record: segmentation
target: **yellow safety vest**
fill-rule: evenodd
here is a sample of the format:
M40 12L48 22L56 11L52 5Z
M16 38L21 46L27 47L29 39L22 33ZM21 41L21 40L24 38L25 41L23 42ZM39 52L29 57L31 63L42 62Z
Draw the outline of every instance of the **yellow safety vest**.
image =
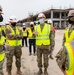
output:
M5 41L5 37L3 36L1 36L0 41L0 45L3 45Z
M5 40L4 36L1 36L0 41L0 45L3 45ZM2 61L4 59L5 55L5 53L0 53L0 61ZM0 27L0 31L1 33L1 29Z
M18 40L11 40L7 39L6 41L8 45L9 44L11 46L17 46L21 45L21 40L16 39ZM12 35L18 34L19 36L20 33L17 27L16 28L16 34L10 25L9 27L10 31L11 29Z
M5 56L5 53L1 53L0 56L0 61L3 61Z
M35 39L35 37L33 37L33 33L30 27L28 30L29 35L28 33L29 40L30 39Z
M5 37L3 36L1 36L0 41L0 45L3 45L5 40ZM0 27L0 32L2 32L2 29Z
M66 42L68 42L72 40L74 40L74 29L71 33L70 36L68 36L69 28L67 30L66 28L65 35Z
M65 43L65 45L68 55L68 59L69 67L66 71L65 69L66 75L74 75L74 41L72 41L70 42Z
M23 36L27 36L27 30L25 29L26 30L22 30Z
M51 26L45 23L43 30L41 31L40 25L35 26L35 30L39 33L38 34L36 37L36 45L41 46L42 44L45 45L50 45L50 39L49 35L50 35Z

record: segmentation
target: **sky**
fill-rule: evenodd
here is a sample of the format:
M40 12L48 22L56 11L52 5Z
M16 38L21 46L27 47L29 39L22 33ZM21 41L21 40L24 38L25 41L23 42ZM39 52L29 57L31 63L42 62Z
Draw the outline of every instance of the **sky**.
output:
M74 0L0 0L0 5L1 5L3 9L3 14L4 12L3 16L4 18L4 22L8 20L10 16L14 15L15 16L16 16L18 20L21 20L29 16L29 14L35 14L46 10L51 9L52 5L54 9L55 8L60 8L60 6L63 10L63 8L67 8L71 7L74 8Z

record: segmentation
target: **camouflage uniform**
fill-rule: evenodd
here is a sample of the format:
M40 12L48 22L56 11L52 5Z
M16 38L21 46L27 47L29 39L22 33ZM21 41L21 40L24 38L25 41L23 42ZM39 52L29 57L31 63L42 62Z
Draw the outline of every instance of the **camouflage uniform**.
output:
M0 75L3 75L3 66L4 60L0 61ZM0 54L3 53L4 53L3 48L3 46L0 46Z
M64 70L69 68L69 63L68 63L68 53L67 53L65 46L64 46L65 42L68 42L66 41L65 32L63 37L63 44L62 45L63 45L63 48L61 48L61 50L56 54L56 57L57 58L56 61L57 61L58 65L62 71L64 72ZM70 10L68 14L68 21L70 25L69 25L69 27L66 28L66 30L69 29L69 31L68 31L68 37L70 37L71 33L72 33L72 31L74 31L74 10ZM72 39L69 41L74 40L74 39ZM74 35L71 35L74 36ZM73 38L73 37L72 37Z
M42 68L42 55L43 53L44 64L44 68L48 68L48 63L49 59L48 56L51 52L52 48L54 48L55 43L54 39L54 35L52 31L51 31L49 36L50 38L50 45L44 46L45 45L39 46L37 46L37 57L38 67L41 68Z
M22 54L21 45L17 46L7 46L7 50L6 55L7 61L6 65L7 67L7 71L10 72L12 68L13 56L14 55L15 55L16 61L16 67L19 68L21 67L21 56ZM11 30L7 25L6 32L6 36L8 39L12 39L17 40L18 39L22 39L22 31L19 30L20 34L20 35L15 34L13 35L12 36ZM14 27L10 26L13 28L14 32L16 31L16 26Z
M4 60L0 61L0 75L3 75L3 66ZM0 54L4 53L5 47L4 49L4 45L0 45ZM0 39L2 35L2 32L0 32Z
M44 68L48 68L48 63L49 59L48 56L50 52L49 50L50 46L37 46L37 57L38 67L41 68L43 67L42 62L42 54L43 54L44 66Z
M4 60L2 61L0 61L0 75L3 75L3 66Z
M56 54L56 58L58 58L56 60L58 65L63 72L66 68L67 70L69 66L68 59L68 54L65 47L64 47L62 48L61 48L59 52Z
M53 59L52 55L54 46L55 44L55 39L54 41L55 35L55 30L52 30L51 33L51 37L52 43L51 41L52 44L50 48L51 50L50 54L50 58Z
M69 28L68 37L69 37L71 33L74 29L74 25L69 26L71 27L67 27ZM63 40L63 44L62 44L63 46L66 41L65 35L64 33ZM67 30L67 29L66 28L66 30Z

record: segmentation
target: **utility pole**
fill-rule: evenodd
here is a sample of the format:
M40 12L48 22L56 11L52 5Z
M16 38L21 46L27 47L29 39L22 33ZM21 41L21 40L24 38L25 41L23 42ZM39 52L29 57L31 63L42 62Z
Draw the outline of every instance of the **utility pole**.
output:
M33 21L33 13L29 13L30 20Z

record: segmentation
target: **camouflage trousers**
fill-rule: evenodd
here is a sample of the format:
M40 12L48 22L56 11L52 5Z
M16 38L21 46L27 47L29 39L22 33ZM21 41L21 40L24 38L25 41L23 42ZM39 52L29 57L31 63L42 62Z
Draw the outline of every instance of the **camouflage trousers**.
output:
M12 69L13 56L15 56L16 63L15 61L16 65L16 67L19 68L21 67L21 57L22 53L21 46L16 46L14 47L10 47L5 50L7 50L6 53L7 63L6 64L7 70L9 73Z
M3 71L3 66L4 60L2 61L0 61L0 75L2 75Z
M48 63L49 59L48 56L50 52L49 47L51 46L37 46L37 57L38 67L41 68L42 68L42 54L43 56L44 63L43 61L44 65L43 63L45 69L46 68L48 67Z
M0 62L0 75L2 75L3 71L3 66L4 60L3 60L1 61ZM0 53L1 53L5 52L3 50L3 46L0 46Z

